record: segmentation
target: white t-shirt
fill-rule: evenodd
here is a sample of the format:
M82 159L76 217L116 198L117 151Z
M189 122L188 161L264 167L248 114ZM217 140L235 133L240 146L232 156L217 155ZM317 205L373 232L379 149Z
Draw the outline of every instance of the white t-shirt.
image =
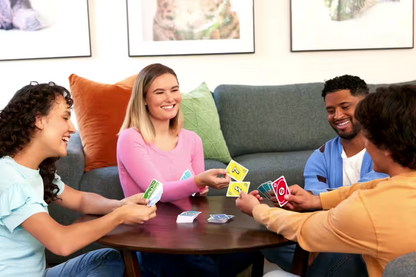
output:
M341 156L343 161L343 186L348 186L357 183L360 178L360 174L363 158L366 150L364 149L355 155L350 157L347 157L345 152L343 148Z

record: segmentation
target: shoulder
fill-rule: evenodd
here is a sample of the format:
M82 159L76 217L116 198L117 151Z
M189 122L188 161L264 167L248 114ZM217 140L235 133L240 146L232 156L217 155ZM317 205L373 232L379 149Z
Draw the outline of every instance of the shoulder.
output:
M329 152L333 151L333 150L338 148L340 143L339 138L339 136L336 137L328 141L319 147L315 152L322 153Z
M145 144L145 143L142 136L137 130L133 128L129 128L124 130L120 133L118 138L117 145L120 146L121 144L132 143L136 143Z
M182 128L180 131L180 134L185 141L190 142L194 142L201 143L202 145L202 141L198 134L195 133L195 132L185 129Z
M0 193L3 191L7 190L12 186L17 183L25 183L26 181L24 177L19 171L15 163L11 158L7 157L2 157L4 158L0 158L0 176L2 176L0 179Z

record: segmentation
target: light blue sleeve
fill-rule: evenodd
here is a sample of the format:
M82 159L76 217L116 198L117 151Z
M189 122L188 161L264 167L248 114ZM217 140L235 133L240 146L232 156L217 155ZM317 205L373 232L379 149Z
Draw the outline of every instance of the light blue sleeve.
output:
M311 192L315 195L319 195L322 192L326 192L329 187L325 180L328 180L328 175L325 163L325 155L318 149L312 153L305 166L304 172L305 184L304 189Z
M372 180L385 178L390 176L384 173L375 172L374 169L366 174L360 179L357 181L361 183L364 182L370 181Z
M55 178L53 182L53 183L57 185L59 189L57 196L58 194L58 196L64 191L65 185L61 179L61 178L56 172L55 174Z
M47 212L47 204L41 199L37 196L35 192L29 184L16 183L7 188L7 189L0 192L0 224L6 227L11 233L23 222L28 218L33 215L37 213L43 212Z

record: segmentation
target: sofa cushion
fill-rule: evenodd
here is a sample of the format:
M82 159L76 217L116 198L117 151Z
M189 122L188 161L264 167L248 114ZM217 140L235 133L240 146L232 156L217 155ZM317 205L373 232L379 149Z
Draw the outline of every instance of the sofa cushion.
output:
M116 151L117 135L124 119L127 106L130 97L132 85L132 76L120 82L113 84L105 84L92 81L73 74L69 76L70 89L74 99L74 109L77 120L80 135L85 155L85 172L93 169L116 165Z
M80 187L82 191L93 192L103 196L107 198L120 200L124 198L124 196L120 182L119 178L118 169L115 165L110 167L100 168L88 171L84 175L81 181Z
M331 129L328 123L323 99L321 93L324 83L309 83L292 85L270 86L226 85L220 85L214 91L214 97L220 118L221 127L230 153L232 157L247 154L269 152L299 151L318 148L324 142L334 137L336 133Z
M205 83L202 83L199 87L186 94L182 94L181 110L184 117L184 128L195 132L202 138L204 154L205 159L210 159L228 163L231 159L227 146L224 139L220 124L218 113L211 92Z

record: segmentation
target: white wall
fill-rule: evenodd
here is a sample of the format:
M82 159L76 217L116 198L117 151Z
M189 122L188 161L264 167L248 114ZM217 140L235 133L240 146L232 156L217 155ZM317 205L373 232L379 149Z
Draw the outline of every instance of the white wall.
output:
M304 82L320 82L338 75L347 74L359 75L369 83L386 83L412 80L416 79L416 49L382 50L318 52L290 52L290 0L255 0L255 54L213 55L157 57L128 57L127 41L126 2L119 0L89 0L92 58L78 58L39 60L5 61L0 62L0 109L5 106L16 90L34 80L41 82L53 81L68 88L68 76L72 73L98 82L113 83L138 72L145 66L154 62L161 62L173 68L178 75L182 91L187 92L204 80L212 90L218 85L223 83L234 84L264 85L285 84ZM62 41L61 44L70 44L72 41Z

